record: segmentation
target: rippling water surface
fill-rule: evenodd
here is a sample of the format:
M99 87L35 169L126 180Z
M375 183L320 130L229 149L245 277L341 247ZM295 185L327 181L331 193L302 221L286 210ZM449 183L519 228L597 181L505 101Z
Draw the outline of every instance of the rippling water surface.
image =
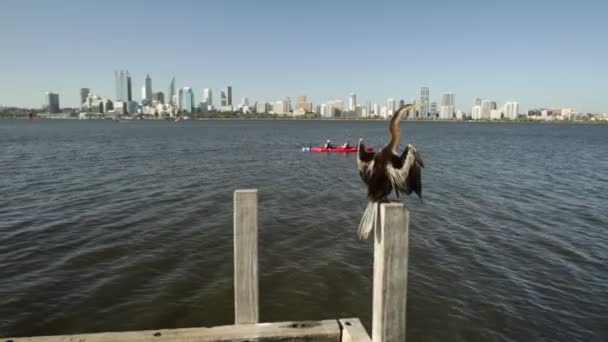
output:
M66 121L5 121L0 121L0 337L220 325L233 323L232 252L232 191L241 188L259 188L261 320L266 321L321 319L358 316L371 328L372 244L356 240L356 228L365 203L365 191L356 171L354 155L300 153L300 147L317 144L329 137L338 143L363 137L374 147L387 141L385 122L245 121L136 122ZM402 123L406 141L418 145L426 164L423 174L424 204L413 198L406 199L412 211L408 297L408 337L414 341L607 341L608 333L608 125L440 123Z

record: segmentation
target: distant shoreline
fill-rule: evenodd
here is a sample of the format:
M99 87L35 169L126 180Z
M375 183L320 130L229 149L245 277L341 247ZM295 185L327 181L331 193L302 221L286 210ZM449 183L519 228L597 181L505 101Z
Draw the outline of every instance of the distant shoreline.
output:
M483 123L530 124L538 123L547 124L608 124L607 120L586 121L578 120L485 120L452 120L438 119L434 120L414 119L405 119L401 122L432 123ZM372 118L374 119L340 118L327 119L317 118L301 118L285 117L265 118L240 116L232 118L222 117L192 118L180 121L310 121L329 122L333 121L352 122L387 122L389 119ZM109 119L94 119L80 120L77 118L52 118L34 117L34 121L42 120L47 121L77 120L80 121L112 121ZM164 121L173 122L175 118L168 118L164 119L124 119L119 121ZM29 120L24 116L0 116L0 120Z

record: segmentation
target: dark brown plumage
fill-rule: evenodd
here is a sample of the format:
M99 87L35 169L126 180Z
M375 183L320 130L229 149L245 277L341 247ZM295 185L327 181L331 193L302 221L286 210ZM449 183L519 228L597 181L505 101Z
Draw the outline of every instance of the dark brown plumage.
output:
M361 239L367 238L376 223L379 203L389 202L388 196L394 191L397 198L401 194L408 194L415 193L422 199L421 172L424 164L414 145L408 144L399 156L396 151L401 138L401 133L399 126L402 114L415 106L411 105L403 105L393 114L389 126L391 137L390 143L377 153L367 152L361 138L358 145L357 167L362 179L368 188L368 205L359 226L359 235Z

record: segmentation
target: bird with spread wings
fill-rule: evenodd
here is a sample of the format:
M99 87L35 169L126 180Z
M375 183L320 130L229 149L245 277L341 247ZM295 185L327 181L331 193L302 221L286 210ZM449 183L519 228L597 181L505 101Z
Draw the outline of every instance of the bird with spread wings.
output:
M388 196L394 191L397 198L402 194L416 193L422 199L421 174L421 169L424 165L419 153L412 144L408 144L402 153L398 154L397 149L401 139L399 124L404 113L418 106L417 105L402 105L393 115L390 121L389 128L391 139L389 143L377 153L367 152L362 138L359 141L357 151L357 168L363 181L367 186L368 191L367 195L368 203L358 228L359 239L366 239L377 224L380 204L390 202Z

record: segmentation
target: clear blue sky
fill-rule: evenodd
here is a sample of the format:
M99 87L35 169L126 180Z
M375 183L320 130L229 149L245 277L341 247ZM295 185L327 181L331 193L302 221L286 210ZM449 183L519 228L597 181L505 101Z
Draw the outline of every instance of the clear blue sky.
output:
M608 1L515 0L503 1L404 1L392 2L366 1L359 4L354 1L248 1L56 0L0 0L0 104L39 107L45 91L59 92L62 106L77 106L79 87L90 87L95 94L115 98L113 70L128 69L132 74L135 98L139 99L144 78L148 72L152 76L154 90L166 92L172 75L176 76L177 86L193 86L198 101L205 86L213 88L216 104L220 87L233 85L235 102L245 95L254 100L273 100L305 94L316 104L332 99L347 99L348 93L357 92L358 99L384 103L388 97L409 99L418 97L420 85L430 86L432 100L439 100L440 92L455 92L457 108L469 112L475 97L494 99L500 104L508 100L518 100L524 109L539 106L574 107L581 111L608 112Z

